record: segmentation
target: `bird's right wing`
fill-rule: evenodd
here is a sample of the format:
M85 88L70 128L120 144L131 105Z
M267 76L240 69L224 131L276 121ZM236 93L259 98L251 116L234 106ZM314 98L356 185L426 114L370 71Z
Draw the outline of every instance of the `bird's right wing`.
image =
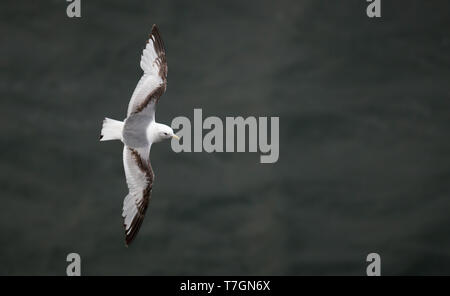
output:
M157 102L166 89L168 68L164 46L158 27L153 25L151 34L141 57L140 65L144 73L144 74L138 83L130 101L128 107L127 116L144 110L150 102ZM154 104L153 108L149 111L154 113Z
M149 159L149 153L150 147L134 149L124 145L123 160L127 184L129 189L129 193L124 199L122 215L124 219L125 235L125 240L127 245L133 241L137 234L142 224L148 205L151 194L154 176Z

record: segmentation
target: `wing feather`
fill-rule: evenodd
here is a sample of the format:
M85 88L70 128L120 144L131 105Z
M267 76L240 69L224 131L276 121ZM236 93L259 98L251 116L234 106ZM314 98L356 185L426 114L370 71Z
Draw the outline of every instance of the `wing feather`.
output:
M144 74L139 81L134 91L128 107L127 115L140 112L145 109L146 105L153 100L158 101L160 96L165 92L167 83L167 74L168 70L165 49L158 27L153 24L152 32L142 53L140 64ZM154 108L150 111L154 113Z
M125 237L126 245L129 245L135 238L142 224L147 209L151 194L154 176L148 156L150 147L134 149L124 145L123 157L125 174L129 190L128 194L124 199L122 215L124 219Z

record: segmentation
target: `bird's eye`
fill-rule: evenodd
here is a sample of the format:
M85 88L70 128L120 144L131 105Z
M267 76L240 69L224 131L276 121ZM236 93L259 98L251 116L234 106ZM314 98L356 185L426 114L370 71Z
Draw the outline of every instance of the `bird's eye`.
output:
M164 135L168 135L168 133L164 132Z

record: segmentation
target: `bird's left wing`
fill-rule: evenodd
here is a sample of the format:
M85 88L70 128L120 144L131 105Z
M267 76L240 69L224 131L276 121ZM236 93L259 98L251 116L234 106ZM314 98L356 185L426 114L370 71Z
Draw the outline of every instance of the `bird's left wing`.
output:
M138 148L131 148L125 145L123 153L123 160L125 173L129 191L128 195L124 199L122 215L124 219L125 237L126 245L132 242L136 236L142 224L148 205L151 194L154 176L149 159L149 153L150 147Z
M167 77L167 72L168 70L164 45L158 27L153 25L151 34L145 48L142 53L140 64L144 74L138 83L130 101L128 107L127 116L143 111L144 109L154 114L154 107L159 98L166 91ZM154 102L152 108L145 108L152 102Z

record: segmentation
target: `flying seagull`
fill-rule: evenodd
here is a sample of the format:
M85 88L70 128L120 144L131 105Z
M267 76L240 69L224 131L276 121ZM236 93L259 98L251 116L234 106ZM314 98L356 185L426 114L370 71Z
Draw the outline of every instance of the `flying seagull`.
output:
M153 25L151 34L141 56L140 66L144 72L133 93L128 106L127 117L123 122L108 118L104 119L99 141L120 140L124 143L123 156L124 169L129 192L124 200L122 216L124 220L126 246L130 244L136 236L142 224L151 194L154 177L149 155L152 144L163 140L173 138L180 140L174 133L171 127L155 122L155 107L161 96L166 90L168 69L163 41L157 26Z

